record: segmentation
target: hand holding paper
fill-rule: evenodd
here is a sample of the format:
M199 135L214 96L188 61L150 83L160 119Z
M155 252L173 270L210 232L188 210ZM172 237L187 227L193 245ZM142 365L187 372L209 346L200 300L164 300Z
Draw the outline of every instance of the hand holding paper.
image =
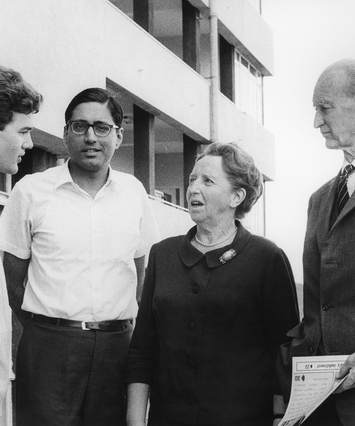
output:
M340 370L344 362L351 357L343 356L325 356L303 357L294 357L292 361L292 386L290 400L285 415L278 426L292 426L301 425L322 402L340 386L342 382L347 380L347 376L342 375L339 379L337 374ZM352 367L344 367L345 374ZM355 356L351 359L355 360Z
M340 386L338 388L335 393L340 393L355 387L355 353L354 353L350 355L349 355L342 366L338 373L336 377L337 379L341 379L347 376Z

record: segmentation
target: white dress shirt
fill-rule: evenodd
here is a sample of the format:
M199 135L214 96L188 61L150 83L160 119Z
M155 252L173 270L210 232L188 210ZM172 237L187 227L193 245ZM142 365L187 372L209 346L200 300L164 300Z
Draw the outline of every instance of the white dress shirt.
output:
M355 171L353 171L349 176L347 181L347 185L349 196L351 197L355 189ZM355 159L354 161L350 163L345 160L341 169L341 173L347 165L352 164L355 168Z
M28 275L22 309L47 316L84 321L92 321L134 318L137 314L136 291L137 280L134 259L146 255L150 247L158 238L156 223L144 187L134 176L110 169L108 180L93 198L72 181L67 162L63 165L27 176L17 183L2 214L0 224L0 243L1 249L23 259L30 259Z
M5 278L2 263L0 260L0 426L10 425L11 411L11 406L10 402L11 392L10 380L12 375L11 346L12 338L11 329L12 331L11 322L11 310L9 306Z

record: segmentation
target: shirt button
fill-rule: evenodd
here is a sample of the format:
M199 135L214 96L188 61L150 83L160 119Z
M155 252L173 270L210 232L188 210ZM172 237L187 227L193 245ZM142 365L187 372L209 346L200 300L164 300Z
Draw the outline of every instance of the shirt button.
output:
M332 308L332 306L327 304L323 304L321 308L323 311L327 311Z

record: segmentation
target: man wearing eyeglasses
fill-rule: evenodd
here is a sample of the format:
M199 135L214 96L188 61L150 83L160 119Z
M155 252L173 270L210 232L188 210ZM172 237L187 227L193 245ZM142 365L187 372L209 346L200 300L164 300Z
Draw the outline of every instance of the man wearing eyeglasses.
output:
M136 292L142 281L145 255L150 245L157 240L156 226L145 190L140 182L131 175L112 170L109 163L122 142L122 109L116 100L104 89L86 89L73 98L65 113L64 141L69 151L69 160L63 165L25 177L16 185L3 214L1 230L5 272L8 280L12 307L24 323L24 330L18 351L16 397L17 426L119 426L125 424L125 399L123 369L132 330L132 321L137 312ZM25 280L25 291L22 284Z

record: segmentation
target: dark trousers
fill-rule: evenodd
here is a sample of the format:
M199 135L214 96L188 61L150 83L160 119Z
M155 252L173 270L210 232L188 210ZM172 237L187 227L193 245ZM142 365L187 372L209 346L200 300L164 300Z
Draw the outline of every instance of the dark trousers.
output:
M315 412L311 414L311 416L301 425L308 426L341 426L342 424L339 419L336 411L335 402L335 396L330 396Z
M272 426L273 422L272 418L263 419L249 420L242 420L237 422L221 423L214 423L202 424L198 422L190 423L174 423L167 421L161 420L163 421L149 420L148 422L148 426Z
M124 369L132 328L131 324L123 331L116 332L98 331L89 331L60 326L36 323L29 320L24 328L17 355L16 392L16 412L17 426L125 426L125 400Z
M225 424L226 423L220 424L222 423L214 424L195 424L197 423L189 424L173 423L169 423L163 422L153 423L149 422L147 426L272 426L272 420L268 421L262 420L254 422L242 422L234 423L236 422Z

